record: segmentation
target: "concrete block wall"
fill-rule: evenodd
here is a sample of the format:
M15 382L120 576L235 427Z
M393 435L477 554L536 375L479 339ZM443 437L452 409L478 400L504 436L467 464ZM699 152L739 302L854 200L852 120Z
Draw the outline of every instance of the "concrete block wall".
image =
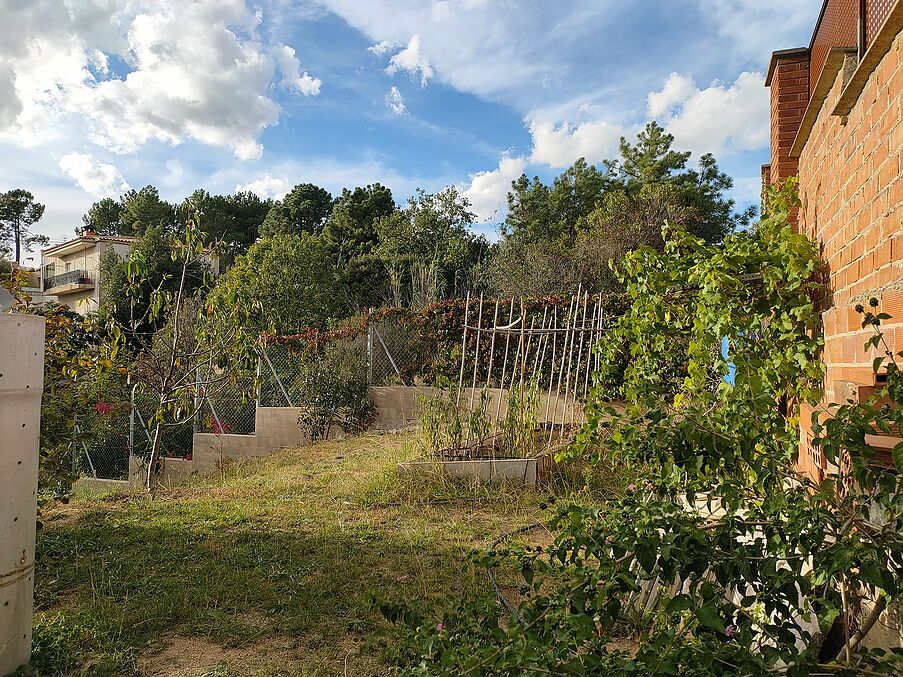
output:
M311 442L298 424L300 409L288 407L257 407L255 415L255 435L194 433L191 459L162 458L162 468L158 480L162 486L173 485L190 474L210 472L224 459L240 460L266 455L280 449L300 446ZM436 388L395 386L391 387L371 387L370 392L375 408L371 430L394 430L410 427L418 422L420 398L436 396ZM571 398L553 395L543 396L540 417L542 422L583 421L582 405ZM504 418L508 390L490 389L487 409L492 417L497 412ZM130 478L133 484L143 483L146 476L135 460L130 459ZM479 400L480 390L463 389L460 400L466 405ZM345 434L337 428L331 432L330 438L339 439Z

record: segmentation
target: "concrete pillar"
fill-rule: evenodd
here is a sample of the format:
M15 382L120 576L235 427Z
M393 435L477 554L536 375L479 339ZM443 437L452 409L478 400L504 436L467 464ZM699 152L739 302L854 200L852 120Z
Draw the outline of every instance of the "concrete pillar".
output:
M19 314L0 314L0 449L0 675L7 675L30 661L32 630L35 541L36 533L36 498L38 474L41 397L43 388L44 337L44 318L36 316Z

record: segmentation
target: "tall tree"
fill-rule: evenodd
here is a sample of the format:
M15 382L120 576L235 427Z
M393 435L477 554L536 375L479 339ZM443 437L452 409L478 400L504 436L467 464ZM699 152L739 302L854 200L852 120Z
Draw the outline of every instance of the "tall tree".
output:
M710 242L720 242L726 234L740 226L747 225L756 211L750 209L738 214L734 212L735 202L724 195L733 187L733 178L720 171L713 154L703 154L698 163L698 169L687 169L691 153L672 150L674 138L655 122L651 122L638 134L636 143L632 144L622 137L620 141L620 159L604 161L607 188L617 190L623 190L632 198L648 185L667 185L676 189L675 199L694 214L692 219L681 225L694 234Z
M145 326L143 318L151 317L148 307L152 299L151 289L172 293L181 282L182 264L175 246L174 236L159 226L149 226L132 248L129 259L134 265L140 264L143 278L149 286L132 289L129 277L128 262L122 260L110 249L101 254L100 264L101 286L101 305L103 312L123 327L130 328L137 321L139 331L143 332L158 328ZM185 269L184 288L191 293L203 282L207 260L196 261L192 260L191 265Z
M118 201L111 198L104 198L92 204L90 210L82 218L84 225L78 232L80 233L89 230L101 235L113 235L122 234L121 215L124 207L122 201Z
M531 181L524 175L512 183L512 191L508 194L509 211L504 233L529 241L559 239L572 240L584 225L585 218L595 207L606 191L606 181L604 173L580 157L574 164L554 180L551 186L546 185L537 176Z
M334 200L331 194L321 187L308 183L302 183L294 187L281 201L277 201L268 212L260 229L260 236L267 237L278 234L286 234L299 235L304 232L314 234L320 233L332 210Z
M379 240L376 225L377 220L394 212L397 208L390 189L376 183L363 188L358 187L353 190L343 189L342 195L336 199L331 215L324 227L323 235L333 246L339 261L343 263L358 256L362 256L371 253Z
M220 243L221 263L225 266L231 265L237 256L246 252L257 239L262 225L272 206L271 200L263 200L252 192L241 192L231 195L212 195L202 189L198 189L190 196L189 200L199 214L207 234L212 241Z
M661 230L666 218L710 243L720 242L726 234L749 222L755 210L735 213L735 202L725 195L733 185L732 179L720 170L713 155L703 155L696 168L689 168L690 153L673 150L674 137L653 121L638 134L635 144L621 138L619 158L603 161L601 170L580 159L549 185L536 178L531 181L524 175L514 181L508 197L509 211L498 252L489 272L489 280L498 291L527 294L568 293L582 283L598 291L617 283L607 266L610 259L618 262L629 251L645 244L661 250Z
M300 235L277 235L259 240L218 280L211 297L219 303L225 300L242 308L249 326L259 331L269 331L282 334L296 333L310 327L325 328L332 320L346 316L339 279L332 263L328 247L319 236L304 233Z
M365 188L358 187L353 190L345 189L335 202L332 212L323 229L323 237L329 247L333 261L340 274L346 296L345 302L349 308L357 311L380 304L384 299L388 281L388 275L384 264L376 252L379 237L376 224L380 218L388 216L397 209L390 189L376 183Z
M49 240L46 236L32 233L31 229L43 216L45 209L44 205L36 202L32 193L23 189L14 189L4 193L0 193L0 246L5 245L9 251L9 242L13 242L14 261L21 263L22 250L46 244Z
M397 305L423 306L450 295L460 296L472 287L473 273L485 256L489 246L485 238L477 236L470 230L477 216L471 211L469 201L452 186L434 194L429 194L421 189L408 202L406 207L380 219L377 223L379 242L376 251L389 273L393 303Z
M158 190L150 184L138 191L133 189L124 194L121 199L122 207L120 214L120 234L136 236L140 237L146 231L150 228L158 228L165 232L173 232L178 230L176 212L176 207L161 199Z

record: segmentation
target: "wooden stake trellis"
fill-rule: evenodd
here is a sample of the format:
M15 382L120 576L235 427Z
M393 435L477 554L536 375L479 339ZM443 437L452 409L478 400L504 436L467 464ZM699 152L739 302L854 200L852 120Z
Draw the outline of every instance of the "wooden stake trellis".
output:
M558 306L545 306L541 315L528 311L524 299L510 299L507 323L499 325L501 302L495 299L493 313L484 312L485 299L480 295L477 309L472 308L474 300L468 295L465 305L461 360L456 403L460 408L462 401L472 412L476 402L483 403L478 391L496 388L498 392L491 420L489 438L499 437L501 422L509 415L502 411L502 400L508 397L508 406L517 405L517 416L523 421L529 405L527 398L538 392L535 416L539 417L544 434L545 449L561 445L576 425L592 383L591 374L600 367L599 357L594 350L605 330L602 296L592 296L581 287L570 299L563 318ZM473 440L469 429L465 447L485 444L485 439ZM465 395L465 373L471 376L470 393ZM492 445L490 455L496 455ZM512 402L514 391L517 402Z

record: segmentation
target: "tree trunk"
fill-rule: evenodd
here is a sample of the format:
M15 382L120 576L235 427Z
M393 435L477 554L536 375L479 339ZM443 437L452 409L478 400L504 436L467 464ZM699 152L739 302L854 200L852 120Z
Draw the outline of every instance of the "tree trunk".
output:
M15 260L17 264L21 264L21 225L17 222L14 227L15 251Z
M149 493L153 491L154 473L155 465L159 457L159 452L162 435L162 427L159 421L156 425L151 451L148 463L146 483L146 488Z

